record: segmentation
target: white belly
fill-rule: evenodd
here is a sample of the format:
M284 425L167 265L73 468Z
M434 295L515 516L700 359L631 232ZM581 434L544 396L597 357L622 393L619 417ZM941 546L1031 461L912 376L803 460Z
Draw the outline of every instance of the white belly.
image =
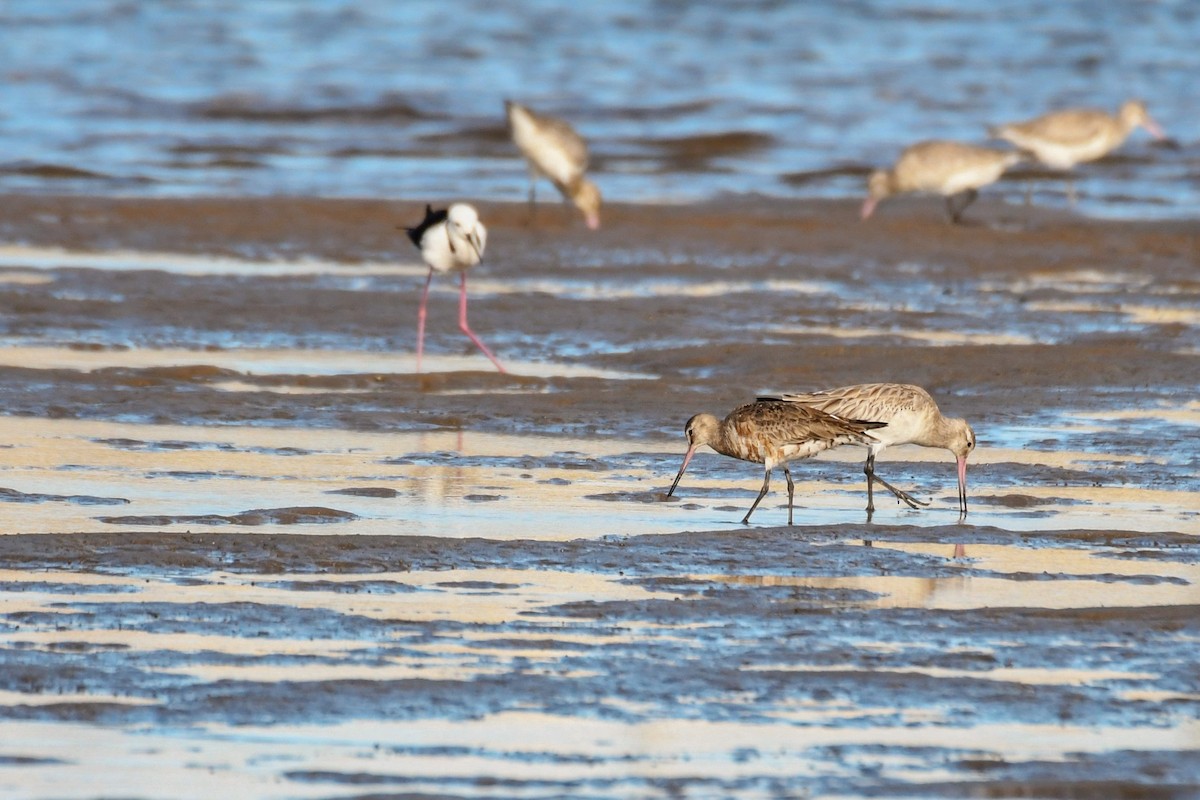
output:
M1064 143L1024 136L1014 132L1007 132L1003 137L1018 147L1033 153L1040 163L1055 169L1070 169L1079 163L1091 161L1101 158L1114 147L1107 137L1097 136L1084 142Z
M461 242L452 249L444 224L431 229L423 239L421 251L423 259L431 268L440 273L455 272L462 272L480 263L480 256L469 243Z
M937 190L944 195L952 195L971 189L977 189L997 181L1004 169L1004 164L986 164L957 170L946 179Z

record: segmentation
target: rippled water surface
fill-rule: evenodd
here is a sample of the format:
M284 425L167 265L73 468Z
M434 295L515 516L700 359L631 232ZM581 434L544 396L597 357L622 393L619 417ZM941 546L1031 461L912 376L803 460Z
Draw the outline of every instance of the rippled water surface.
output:
M938 0L797 3L561 2L274 2L109 0L69 3L12 0L0 5L0 189L144 194L316 194L332 196L522 198L527 175L503 129L501 101L508 96L569 118L590 139L599 182L608 198L630 201L687 201L733 191L792 196L857 196L867 167L890 161L905 144L929 137L983 142L987 125L1074 104L1114 109L1128 97L1141 96L1175 142L1157 147L1137 131L1119 155L1081 171L1082 211L1107 216L1187 217L1200 211L1200 166L1194 112L1194 76L1200 73L1200 5L1186 2L942 2ZM1038 180L1037 201L1065 205L1060 181ZM1026 190L1016 179L992 190L1017 200Z
M7 1L0 11L0 796L49 798L562 797L1195 797L1199 785L1200 526L1197 233L1190 221L1115 221L1062 213L1062 182L1034 176L1032 208L981 201L969 225L945 226L934 202L918 199L855 225L851 203L792 199L858 196L866 170L920 136L980 137L983 124L1074 102L1110 107L1141 94L1176 144L1152 147L1144 133L1078 177L1085 215L1192 218L1200 207L1193 108L1200 6L1178 3L542 3ZM969 465L970 515L959 520L953 461L944 450L892 447L876 468L931 505L910 511L879 490L874 517L866 516L862 451L845 448L796 465L796 526L787 526L786 487L778 471L750 526L739 523L763 481L762 467L702 452L667 499L686 446L681 427L698 410L723 413L758 394L878 380L920 383L980 435ZM597 233L557 208L531 224L520 201L527 179L499 120L506 94L570 117L592 140L597 178L614 204ZM427 270L395 226L427 198L476 197L491 232L487 261L471 273L471 322L511 371L499 375L457 330L454 282L433 281L423 374L416 374L414 322ZM989 191L1016 204L1026 189L1020 178Z

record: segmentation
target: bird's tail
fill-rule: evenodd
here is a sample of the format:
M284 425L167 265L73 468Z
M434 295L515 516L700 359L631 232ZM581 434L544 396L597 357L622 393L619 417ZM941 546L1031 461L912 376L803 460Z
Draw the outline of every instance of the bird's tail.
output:
M421 240L426 230L439 222L443 221L447 216L447 212L444 210L434 212L431 205L427 204L425 212L425 217L419 225L411 227L403 226L396 226L403 228L412 243L419 248L421 247Z

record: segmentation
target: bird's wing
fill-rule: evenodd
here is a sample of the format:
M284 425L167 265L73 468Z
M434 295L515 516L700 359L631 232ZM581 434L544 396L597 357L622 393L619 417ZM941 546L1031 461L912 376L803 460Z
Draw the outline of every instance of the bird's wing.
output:
M417 226L405 228L406 233L414 245L420 248L422 240L426 232L432 227L447 220L449 212L445 209L434 211L430 205L426 205L425 217Z
M815 440L832 442L844 437L860 441L866 440L863 435L866 430L885 426L883 422L853 420L805 405L784 401L759 401L755 412L756 424L765 438L781 445L802 443Z
M588 149L585 141L570 124L563 120L552 117L540 117L538 121L542 122L544 135L551 138L560 146L571 161L579 164L581 173L586 171L589 159Z
M1114 123L1112 117L1104 111L1090 109L1071 109L1044 115L1009 127L1017 133L1063 144L1074 144L1085 143L1102 134Z
M916 386L901 384L879 383L857 385L806 393L786 393L774 396L775 399L819 410L849 420L886 421L899 412L916 409L920 406L933 401L925 390Z

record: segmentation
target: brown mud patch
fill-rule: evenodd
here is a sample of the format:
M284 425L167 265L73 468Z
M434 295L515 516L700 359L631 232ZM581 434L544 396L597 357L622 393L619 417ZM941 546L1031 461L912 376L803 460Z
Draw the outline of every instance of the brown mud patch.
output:
M1190 643L1200 637L1199 605L1121 605L1156 586L1153 572L1200 575L1200 553L1194 537L1055 530L1014 538L1002 531L845 525L546 542L420 537L136 533L0 537L0 590L5 598L0 647L6 667L0 680L0 730L25 731L0 753L14 766L80 776L102 755L211 791L222 773L265 759L249 782L267 796L292 796L307 786L476 795L501 774L508 792L616 797L636 793L812 795L965 796L1003 790L1069 798L1078 784L1136 787L1147 796L1189 796L1200 768L1193 749L1200 695ZM965 586L1011 583L1006 601L946 602ZM1028 574L1006 571L1005 558L1037 559L1052 569L1030 590ZM73 758L57 759L41 741L52 732L82 747ZM1146 549L1171 558L1141 563ZM91 732L109 730L110 741L99 746ZM1093 605L1097 583L1110 606Z
M457 333L453 282L434 281L425 374L414 374L415 309L426 273L395 226L419 217L423 204L308 199L166 200L8 196L0 198L0 318L6 347L0 350L0 483L6 527L0 546L0 793L122 797L155 779L169 797L496 796L559 797L698 796L1196 796L1200 487L1190 442L1199 424L1197 229L1189 223L1113 223L985 201L970 208L970 226L946 226L937 200L890 201L865 225L852 204L737 198L689 207L607 206L602 231L589 234L568 209L480 204L491 233L486 262L471 275L471 324L513 370L499 375ZM896 448L876 468L933 505L917 513L885 502L866 524L861 451L846 449L795 467L799 526L788 528L778 479L749 527L737 524L762 480L759 468L709 454L697 457L673 499L663 497L683 454L682 422L698 410L725 411L759 393L879 380L921 383L980 433L969 471L971 514L956 525L953 464L944 453ZM702 159L738 155L718 141L700 143Z

